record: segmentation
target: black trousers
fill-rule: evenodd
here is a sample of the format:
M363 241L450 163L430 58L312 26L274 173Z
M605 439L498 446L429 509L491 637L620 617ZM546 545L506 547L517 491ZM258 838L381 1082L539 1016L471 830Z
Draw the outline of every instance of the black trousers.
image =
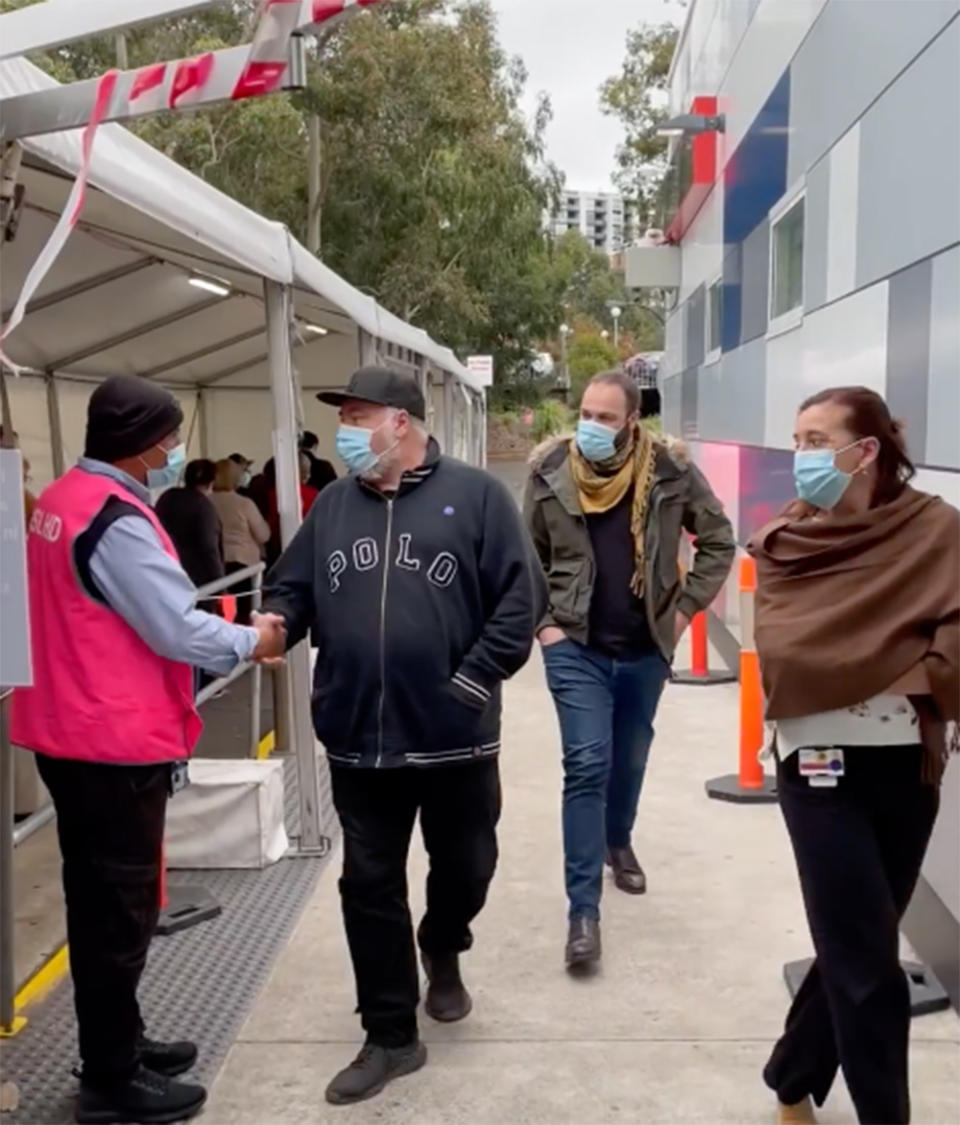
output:
M139 1037L143 1027L137 999L137 989L158 918L160 863L170 772L169 765L126 767L55 759L38 754L38 770L54 801L62 859L70 960L84 1076L89 1082L106 1084L126 1078L139 1065Z
M498 767L496 759L456 766L375 770L331 765L333 796L344 835L344 859L340 890L345 927L356 979L358 1008L368 1041L384 1046L402 1046L416 1037L419 978L409 904L406 868L409 846L418 810L430 867L426 886L427 908L416 935L422 952L434 955L466 951L473 944L469 925L484 905L498 857L496 827L502 806Z
M898 959L898 928L914 889L938 809L939 789L921 782L921 747L859 747L845 749L845 774L834 788L814 788L799 774L797 753L778 766L778 785L781 807L794 850L816 959L789 1012L784 1033L765 1068L764 1079L784 1103L794 1104L809 1095L821 1106L840 1066L861 1122L871 1125L898 1125L909 1122L908 1049L910 1014L908 985Z

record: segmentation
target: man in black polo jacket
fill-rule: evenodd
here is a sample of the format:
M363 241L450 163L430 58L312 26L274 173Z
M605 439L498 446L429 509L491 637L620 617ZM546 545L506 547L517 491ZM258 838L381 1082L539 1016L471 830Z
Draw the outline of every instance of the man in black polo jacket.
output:
M406 858L417 811L430 861L426 912L416 933L428 980L426 1012L437 1020L455 1021L468 1015L472 1002L461 980L458 955L471 947L470 923L482 908L497 860L501 682L519 670L529 657L536 623L546 606L545 584L516 505L505 488L486 472L442 455L425 428L425 401L414 380L386 369L365 368L355 373L346 392L318 396L341 411L336 450L352 474L326 487L269 578L265 610L283 615L293 645L314 626L318 645L313 702L314 729L327 751L345 843L341 898L366 1043L355 1061L332 1079L327 1100L338 1105L372 1096L393 1078L419 1069L427 1059L416 1028L419 985L406 882Z

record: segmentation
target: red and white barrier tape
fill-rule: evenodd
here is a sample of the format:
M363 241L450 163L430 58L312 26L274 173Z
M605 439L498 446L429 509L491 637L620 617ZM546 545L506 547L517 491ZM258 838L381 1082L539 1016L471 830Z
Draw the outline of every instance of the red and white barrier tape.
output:
M315 24L319 24L344 14L354 7L367 7L379 2L379 0L313 0L312 11L312 19Z
M99 82L92 115L81 137L81 161L78 174L64 208L47 242L28 273L21 292L7 322L0 331L0 345L22 321L28 304L61 251L78 220L86 198L87 179L96 131L110 104L119 74L115 69L103 75ZM0 359L17 375L21 369L5 355L0 346Z
M84 204L93 144L97 129L110 106L120 72L113 70L103 75L99 82L92 115L82 134L80 168L64 209L46 244L28 273L21 292L7 322L0 329L0 360L18 375L21 370L3 352L2 343L22 322L28 304L52 266L77 223ZM288 43L300 23L304 0L263 0L259 21L246 63L229 96L233 101L267 94L278 88L288 64ZM141 68L133 80L128 101L142 111L183 108L209 96L208 88L214 78L216 55L208 53L172 64L160 63ZM381 0L311 0L311 19L314 24L327 23L347 14L353 9L371 6ZM168 66L176 66L168 95L166 89Z
M301 0L265 0L247 61L231 95L232 101L271 93L277 88L287 67L289 41L300 21Z

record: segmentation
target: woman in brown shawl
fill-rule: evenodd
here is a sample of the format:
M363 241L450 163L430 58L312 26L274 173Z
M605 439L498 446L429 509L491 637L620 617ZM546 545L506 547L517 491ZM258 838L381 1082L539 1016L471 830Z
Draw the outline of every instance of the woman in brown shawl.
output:
M793 1002L784 1031L764 1071L765 1082L778 1094L781 1122L814 1122L811 1100L822 1105L840 1066L861 1122L896 1124L910 1121L907 1058L910 1012L907 982L898 962L898 925L912 895L937 812L939 780L960 712L960 511L906 484L914 474L900 431L880 396L864 387L830 389L804 402L799 412L795 437L795 478L799 499L748 545L758 565L756 638L768 708L776 733L779 799L794 850L817 959Z

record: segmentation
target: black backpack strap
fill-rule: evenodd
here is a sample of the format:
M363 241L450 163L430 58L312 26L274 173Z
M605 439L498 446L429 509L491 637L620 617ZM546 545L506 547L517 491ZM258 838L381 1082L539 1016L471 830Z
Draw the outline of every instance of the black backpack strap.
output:
M75 539L73 548L75 569L81 584L89 596L101 604L107 604L106 599L95 583L90 568L90 561L104 533L115 521L132 515L142 519L147 518L141 509L117 496L110 496L86 529Z

